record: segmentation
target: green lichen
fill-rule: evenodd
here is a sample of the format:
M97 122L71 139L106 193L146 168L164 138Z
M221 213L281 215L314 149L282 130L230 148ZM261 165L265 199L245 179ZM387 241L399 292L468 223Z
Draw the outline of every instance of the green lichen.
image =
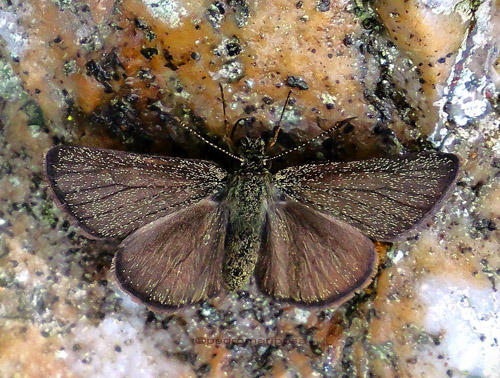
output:
M362 27L376 32L382 31L383 27L382 22L380 21L377 13L372 7L369 1L363 0L356 0L350 7L350 11L354 12L354 13L361 23Z
M40 219L52 228L53 228L57 225L58 221L58 217L54 214L55 207L53 205L53 201L47 199L47 200L43 201L40 212Z
M397 359L396 355L394 351L394 345L391 341L384 342L386 343L376 345L372 344L368 346L368 352L371 359L376 360L380 360L386 362L390 366L395 366Z
M72 59L73 60L66 61L64 64L64 72L66 76L69 76L77 71L77 69L76 60Z
M11 65L4 59L0 59L0 96L7 102L17 100L27 101L28 96L21 86L21 80L17 77L12 69Z
M23 104L21 108L24 112L28 118L27 125L33 126L37 126L40 128L45 126L45 121L42 110L36 101L30 99Z
M485 1L483 0L469 0L468 2L470 7L472 11L472 12L476 12L479 7Z

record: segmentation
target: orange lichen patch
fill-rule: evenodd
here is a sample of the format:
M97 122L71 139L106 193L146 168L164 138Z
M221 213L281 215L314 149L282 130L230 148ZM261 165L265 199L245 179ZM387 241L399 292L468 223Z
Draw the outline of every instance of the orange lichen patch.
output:
M211 367L210 372L208 376L215 378L220 377L225 375L225 368L227 367L227 363L230 357L230 353L228 349L224 346L217 346L211 347L212 351L212 358L209 363L210 367Z
M18 69L21 74L20 76L24 83L25 88L32 93L38 92L37 101L48 118L58 120L60 116L60 100L61 96L58 89L59 86L64 87L65 75L63 62L76 55L78 48L74 42L76 38L74 28L63 13L58 8L56 3L39 0L35 0L29 4L33 9L37 9L37 18L25 20L25 27L29 29L31 34L39 38L31 38L27 50L20 61ZM60 79L57 83L58 87L54 86L56 76Z
M89 114L93 112L103 101L105 97L103 85L96 80L92 77L82 74L76 74L72 76L74 87L74 93L76 96L78 103L80 107L83 112Z
M340 353L340 348L338 348L342 342L342 336L345 328L341 324L341 320L340 316L334 316L331 320L327 321L317 322L315 326L317 330L314 335L315 340L323 351L327 350L329 348L337 348L336 350ZM341 356L337 355L334 357L338 358Z
M311 358L305 355L301 354L295 349L290 351L288 356L289 364L294 367L297 372L302 376L307 377L320 377L319 373L313 371L311 365Z
M354 365L356 369L354 370L360 373L359 375L363 377L363 373L367 371L368 360L367 351L363 345L363 343L359 341L357 341L353 344L352 349L352 360Z
M18 323L11 323L1 327L0 336L0 370L3 377L13 377L17 376L26 377L72 377L75 375L69 371L64 361L57 359L57 353L63 350L60 346L58 338L52 337L45 338L41 336L41 331L34 326Z
M119 140L111 139L100 129L84 135L78 139L78 144L84 146L94 147L99 148L104 148L116 150L123 150L123 144L121 144Z
M50 143L49 136L36 126L28 125L27 115L18 108L16 108L17 110L15 117L11 117L11 122L8 123L6 129L6 134L13 148L21 148L21 146L28 149L33 155L34 162L42 166L43 152L50 147ZM24 168L28 176L33 167L23 167Z
M265 96L284 101L288 90L281 88L289 75L302 77L311 88L307 91L294 90L294 96L300 99L296 106L303 108L306 117L316 127L318 113L328 119L330 123L351 114L364 114L361 86L356 77L361 76L360 65L342 42L348 33L358 30L352 14L345 12L345 2L331 4L333 12L317 12L313 3L304 4L303 9L297 9L294 4L284 1L273 2L268 5L274 9L270 12L253 12L251 20L246 28L238 29L228 17L222 24L217 34L203 16L196 25L189 19L173 27L152 16L144 4L131 0L123 2L126 18L140 17L155 31L157 38L149 46L168 52L172 64L177 67L174 73L169 72L162 57L154 58L145 64L153 69L164 83L158 82L160 87L168 89L169 83L164 77L177 79L189 96L188 101L190 106L205 119L210 127L220 132L223 123L219 90L217 82L221 80L218 73L224 62L213 53L213 49L230 38L238 38L242 51L236 59L243 65L244 79L226 86L226 101L233 102L233 96L246 96L249 92L245 78L251 79L253 83L250 96L247 101L228 106L227 112L229 121L233 122L244 114L243 108L249 104L260 105L259 101ZM125 64L129 74L144 66L144 60L138 53L144 43L138 45L130 41L121 51L127 59ZM325 95L334 97L335 109L326 111L323 101ZM262 120L268 119L269 115L257 107L255 117ZM194 9L195 5L190 5L190 13L205 14L203 9ZM201 57L196 61L190 57L193 52ZM270 21L268 14L278 15ZM302 16L304 21L298 21Z
M404 278L394 274L392 267L383 271L379 277L378 282L377 296L374 301L373 306L379 316L373 319L370 324L370 335L372 344L381 344L394 341L396 335L394 330L400 330L407 324L417 322L418 316L415 312L415 306L412 289L412 283ZM406 284L407 288L401 290L401 284Z
M199 326L193 335L195 341L195 345L194 349L201 363L208 363L211 368L208 377L219 377L225 375L225 370L228 366L228 361L231 354L227 347L227 343L224 343L224 339L228 339L229 337L222 334L214 335L210 335L206 328Z
M379 262L383 262L385 260L387 253L389 250L392 244L383 242L377 241L376 240L374 244L375 246L375 251L377 254L379 258Z
M347 1L332 3L328 12L318 12L314 2L306 2L301 9L283 0L269 3L271 13L251 9L248 24L241 29L236 26L229 11L219 28L214 28L206 18L207 3L179 3L187 11L179 15L180 21L173 25L157 15L141 1L126 0L119 6L120 16L109 5L109 0L103 2L93 1L89 10L96 28L103 27L102 43L107 47L89 53L81 43L80 33L72 21L78 23L69 10L61 11L55 3L36 0L34 5L40 8L40 22L30 24L31 32L37 35L20 61L19 70L29 72L22 78L26 83L26 87L37 99L48 119L60 122L59 107L63 106L63 88L76 100L74 104L86 114L107 106L111 100L129 93L135 94L139 100L133 106L141 110L139 116L144 124L148 123L148 105L160 98L168 108L183 102L204 119L211 130L220 134L224 132L221 100L218 83L225 83L228 119L230 124L244 115L247 108L254 109L252 115L266 127L271 128L278 118L289 88L285 84L289 76L298 76L308 84L309 90L294 89L292 97L297 99L294 108L300 116L300 127L313 133L330 126L337 120L358 114L357 127L369 127L375 121L363 115L369 113L360 79L363 75L361 57L355 46L346 46L343 42L347 35L359 33L361 29L353 14L346 11ZM99 66L112 51L116 53L120 64L119 75L106 83L89 75L87 64L92 58ZM228 84L223 69L230 58L214 52L218 49L224 49L228 40L237 39L242 51L233 58L243 69L243 78ZM114 21L120 27L111 31L99 23ZM149 57L143 55L144 49L156 49L156 53ZM135 25L138 18L147 25L147 29ZM275 103L264 105L261 100L268 97ZM145 70L152 79L140 77ZM147 39L147 32L153 32L155 38Z
M375 373L379 376L386 378L412 378L412 375L409 375L404 372L398 371L382 359L376 359L371 362L371 373Z
M404 1L392 1L382 0L377 2L377 10L385 25L390 35L398 47L408 52L408 53L418 66L425 81L423 87L427 95L433 98L436 96L435 89L436 84L442 86L447 79L454 59L450 59L451 55L456 53L462 42L468 27L468 21L464 21L459 13L455 11L445 14L436 14L416 0Z
M315 10L315 3L307 3L300 9L286 1L276 1L268 4L271 13L257 13L252 19L252 26L241 36L245 41L246 50L242 57L247 76L255 79L255 91L260 90L275 98L284 97L276 85L285 81L289 75L302 77L309 84L309 90L305 91L294 90L294 96L299 97L304 108L319 108L321 114L327 113L321 105L321 94L329 94L336 97L336 109L328 113L329 120L345 117L347 113L360 114L359 107L364 104L359 96L362 92L359 80L354 79L361 76L361 65L353 53L342 42L348 34L357 30L358 26L353 19L353 15L345 12L345 2L336 2L331 4L332 12L319 12ZM270 21L268 14L280 15ZM302 18L305 22L297 21Z
M289 378L288 371L281 360L279 360L273 365L272 372L272 377L277 378Z

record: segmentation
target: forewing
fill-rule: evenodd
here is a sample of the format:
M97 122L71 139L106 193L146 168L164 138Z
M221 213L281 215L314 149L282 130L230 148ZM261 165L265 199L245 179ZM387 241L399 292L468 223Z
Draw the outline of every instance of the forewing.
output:
M255 272L257 283L262 292L278 300L310 305L340 304L352 297L355 291L363 288L370 282L377 265L377 256L372 242L358 230L346 223L291 200L270 205L266 226L266 234L263 241L263 246Z
M421 153L408 155L340 163L334 162L296 166L279 171L275 176L276 185L288 197L345 221L354 226L370 237L382 241L393 241L424 219L444 196L456 178L458 170L458 160L455 155L443 153Z
M46 153L46 175L59 204L78 224L90 236L101 238L108 238L124 236L144 225L194 203L215 193L221 188L226 178L226 172L214 164L206 161L145 155L118 151L72 146L55 146Z
M117 280L123 290L155 310L166 310L201 301L216 295L224 285L221 276L224 253L223 251L227 222L227 213L218 202L206 199L146 225L125 238L116 254L113 265Z

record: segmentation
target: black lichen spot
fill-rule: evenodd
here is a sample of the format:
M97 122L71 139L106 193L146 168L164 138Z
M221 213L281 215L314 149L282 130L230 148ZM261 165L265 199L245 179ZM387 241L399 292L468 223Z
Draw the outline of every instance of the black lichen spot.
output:
M199 369L198 368L199 373L204 374L208 374L210 372L211 368L211 366L207 363L205 363L201 365Z
M149 60L153 58L152 57L159 54L158 49L151 47L143 47L140 52L145 58Z
M269 105L273 103L273 99L272 98L268 96L264 96L262 99L263 102L267 105Z
M233 56L235 56L241 53L242 49L238 41L234 40L232 40L226 44L226 47L228 55L232 57Z
M353 41L351 36L349 35L348 35L343 39L343 43L345 46L349 46L352 45Z
M326 12L330 10L330 0L320 0L317 2L316 9L320 12Z
M304 79L300 77L296 76L288 76L287 78L286 85L292 88L297 88L301 90L307 90L309 89L308 85Z
M174 71L176 71L180 66L184 65L184 63L176 64L174 61L174 57L170 54L168 50L164 49L163 52L164 57L166 61L166 63L164 66L169 68Z
M139 29L146 30L148 27L147 23L142 19L140 18L135 18L134 21L135 26Z
M253 105L247 105L244 109L244 110L246 114L250 114L256 111L257 108Z
M198 61L200 60L201 56L200 54L196 52L192 52L190 55L190 56L193 60Z
M96 60L91 59L86 63L87 75L95 77L98 81L102 81L109 80L111 79L111 75L107 72L94 61Z
M137 74L137 77L144 81L152 81L156 78L155 75L152 74L150 69L148 68L141 68Z
M313 340L312 340L308 342L312 352L313 353L318 356L322 354L322 351L319 346L317 342Z
M228 82L235 82L241 79L244 75L244 69L241 63L236 60L237 59L233 59L226 62L222 65L221 73L221 77L222 76L228 80Z
M364 29L376 31L381 31L382 29L382 27L378 21L375 17L367 17L369 18L365 18L361 23L361 24Z
M115 50L114 50L107 54L98 64L94 59L90 60L86 63L87 75L92 76L100 83L105 87L105 92L110 93L114 91L108 81L114 80L116 81L120 79L120 77L126 77L126 76L123 64L121 63Z
M138 151L148 151L152 142L152 138L147 127L142 126L141 117L142 110L136 107L135 95L128 95L115 102L101 110L101 112L92 114L89 119L92 124L99 125L105 128L109 136L114 139L119 139L126 144L133 144Z

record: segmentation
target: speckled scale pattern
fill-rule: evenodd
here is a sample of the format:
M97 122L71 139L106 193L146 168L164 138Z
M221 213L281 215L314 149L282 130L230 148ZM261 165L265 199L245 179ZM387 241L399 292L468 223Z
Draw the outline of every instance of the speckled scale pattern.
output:
M286 195L315 209L345 221L354 226L370 237L382 241L392 241L410 229L429 213L444 194L456 177L458 168L458 160L455 155L442 153L421 153L358 161L310 164L286 168L276 174L276 183Z
M190 303L196 303L216 295L224 289L241 290L253 273L261 291L278 300L307 305L322 305L343 302L369 283L377 268L377 257L370 237L380 240L391 240L405 233L428 215L453 183L458 171L458 160L454 155L441 153L424 153L342 163L320 163L289 167L273 175L265 167L264 143L262 139L246 139L241 154L242 167L231 175L213 163L197 160L153 156L73 146L53 147L46 156L46 174L59 203L90 235L97 237L114 237L127 236L120 245L113 265L118 282L123 289L155 310L173 309Z
M353 296L355 291L367 285L377 266L377 258L372 242L357 229L342 221L316 211L293 200L273 202L266 227L266 235L255 272L257 283L261 291L279 300L310 305L319 305L342 302Z
M178 307L188 303L195 303L218 294L224 285L221 274L223 262L227 220L227 213L219 203L208 199L199 202L146 225L129 236L120 245L114 261L115 273L122 288L154 309L161 310Z
M46 172L55 196L65 209L90 236L101 238L122 237L147 224L220 191L226 179L226 172L213 163L199 160L162 157L74 146L58 146L50 150L46 156Z

